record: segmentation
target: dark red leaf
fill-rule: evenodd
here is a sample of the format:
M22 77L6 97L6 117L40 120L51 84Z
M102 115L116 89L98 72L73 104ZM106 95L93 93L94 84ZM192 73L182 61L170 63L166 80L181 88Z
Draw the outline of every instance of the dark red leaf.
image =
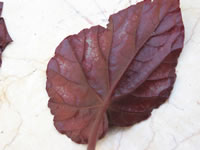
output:
M181 13L179 6L179 0L154 0L153 2L146 0L110 16L107 28L96 26L89 29L85 29L78 34L67 37L57 48L54 56L49 62L47 70L47 91L50 97L49 106L54 117L54 123L56 128L60 133L65 134L77 143L89 143L88 150L95 150L96 140L104 136L110 126L129 126L146 119L150 116L153 109L158 107L168 99L174 84L176 78L175 69L179 55L183 47L184 35L184 28Z
M1 17L1 15L3 7L3 3L1 1L0 4L0 67L2 63L1 57L2 55L2 53L7 45L11 42L12 42L12 40L9 35L6 27L4 19Z

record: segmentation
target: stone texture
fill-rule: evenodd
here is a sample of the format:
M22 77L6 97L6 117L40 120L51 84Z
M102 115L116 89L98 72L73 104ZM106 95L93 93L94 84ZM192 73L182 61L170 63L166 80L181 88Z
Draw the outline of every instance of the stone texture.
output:
M3 14L10 34L15 42L8 46L3 54L3 63L0 72L0 150L42 150L86 150L86 146L76 144L65 136L58 133L53 125L53 118L47 106L48 98L45 88L46 84L46 67L49 60L53 56L56 46L68 35L77 33L84 28L89 28L90 26L100 24L106 26L109 15L136 2L136 0L83 0L34 0L30 1L24 0L3 0L4 4L4 9ZM177 80L173 91L169 101L156 110L154 110L151 118L130 128L116 128L109 132L106 137L98 142L96 150L194 150L199 150L200 144L200 60L200 0L181 0L181 6L186 33L185 46L181 55L177 69Z

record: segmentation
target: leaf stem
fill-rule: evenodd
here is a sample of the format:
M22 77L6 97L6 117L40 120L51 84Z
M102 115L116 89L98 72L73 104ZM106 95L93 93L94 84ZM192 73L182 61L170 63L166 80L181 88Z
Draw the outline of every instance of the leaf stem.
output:
M87 150L95 150L96 145L96 141L99 139L97 139L99 134L98 133L99 130L98 130L102 120L103 116L105 113L110 104L111 100L110 101L112 94L112 92L110 92L105 101L105 102L102 107L98 113L96 118L92 129L89 137L89 141Z

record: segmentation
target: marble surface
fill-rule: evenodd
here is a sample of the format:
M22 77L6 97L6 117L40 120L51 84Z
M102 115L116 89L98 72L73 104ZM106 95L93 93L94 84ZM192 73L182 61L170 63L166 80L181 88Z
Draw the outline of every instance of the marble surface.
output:
M5 19L11 36L14 42L8 46L3 55L3 63L0 69L0 150L86 150L86 146L76 144L65 136L58 133L53 125L53 118L47 106L48 100L48 96L45 89L46 79L46 67L49 60L53 55L56 47L67 35L77 33L82 29L99 24L105 26L109 15L136 2L136 0L37 0L3 0L4 4L3 16ZM163 105L158 109L153 111L152 115L149 119L130 128L115 128L108 133L105 138L99 141L96 150L199 150L200 146L200 0L181 0L181 6L186 33L185 46L179 60L177 71L177 78L173 92L168 102Z

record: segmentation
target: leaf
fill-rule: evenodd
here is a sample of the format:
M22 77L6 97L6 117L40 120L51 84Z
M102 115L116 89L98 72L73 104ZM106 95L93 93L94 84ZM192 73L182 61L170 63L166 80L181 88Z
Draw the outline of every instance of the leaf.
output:
M181 13L179 6L179 0L154 0L153 2L146 0L110 16L107 28L96 26L82 30L79 34L70 36L63 40L56 50L55 55L49 62L47 70L47 91L50 98L48 105L54 117L54 124L56 128L60 133L65 134L77 143L88 143L88 150L95 150L96 140L102 138L111 126L129 126L146 119L150 116L153 109L158 107L168 99L176 79L175 68L177 64L177 60L183 47L184 35L184 28Z
M9 43L13 41L12 40L8 33L5 23L4 19L1 17L1 15L3 7L3 3L1 1L0 4L0 67L2 63L1 57L4 50Z

